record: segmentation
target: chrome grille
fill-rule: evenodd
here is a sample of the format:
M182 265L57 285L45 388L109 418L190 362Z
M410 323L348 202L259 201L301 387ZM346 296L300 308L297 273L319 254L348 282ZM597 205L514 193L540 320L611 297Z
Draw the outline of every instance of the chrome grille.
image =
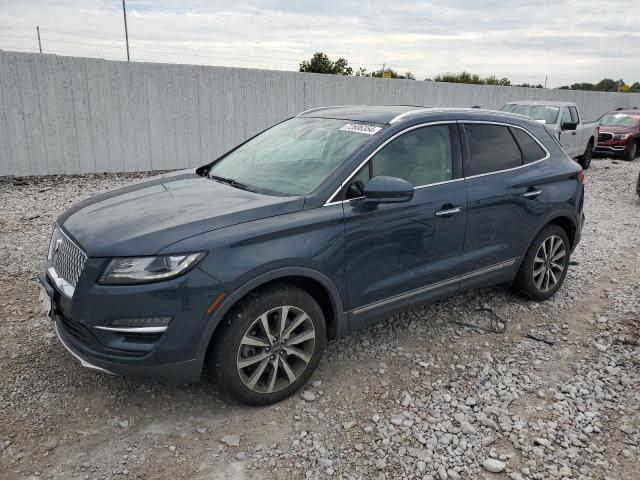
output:
M598 141L601 142L607 142L613 139L613 133L605 132L600 132L598 136Z
M87 258L86 254L63 233L61 229L56 228L52 236L51 244L50 248L51 264L57 275L74 287L75 287L84 267L85 262Z

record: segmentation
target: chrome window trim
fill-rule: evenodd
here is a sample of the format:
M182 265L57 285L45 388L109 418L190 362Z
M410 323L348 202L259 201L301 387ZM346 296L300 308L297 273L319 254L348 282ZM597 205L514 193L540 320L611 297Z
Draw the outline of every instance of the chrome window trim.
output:
M409 127L395 134L380 145L359 164L346 179L345 179L324 204L323 206L327 206L340 204L356 199L338 200L333 200L334 198L344 187L359 171L367 162L389 143L403 134L422 127L438 125L449 125L458 123L454 120L448 120L446 121L439 121L423 123ZM462 179L453 179L431 184L427 184L414 187L414 189L419 188L424 188L430 186L439 185L445 183L461 180Z
M429 126L447 124L482 124L503 126L520 129L530 136L545 152L545 156L538 160L507 169L484 173L435 183L415 186L414 189L424 188L464 180L511 171L530 166L541 162L550 158L551 154L544 144L543 144L527 129L521 126L502 122L474 120L464 120L460 121L454 120L448 120L423 123L409 127L397 133L388 139L379 146L361 162L330 196L323 206L329 206L341 204L364 197L341 200L333 200L336 196L366 163L385 146L390 142L399 136L415 129Z
M391 120L387 123L391 125L407 117L433 110L430 108L420 108L422 109L417 109L404 112L391 119Z
M423 293L461 281L467 280L481 275L512 266L518 261L520 257L515 257L490 266L481 268L455 277L402 293L365 305L356 309L352 310L353 315L357 315L375 308L379 307Z

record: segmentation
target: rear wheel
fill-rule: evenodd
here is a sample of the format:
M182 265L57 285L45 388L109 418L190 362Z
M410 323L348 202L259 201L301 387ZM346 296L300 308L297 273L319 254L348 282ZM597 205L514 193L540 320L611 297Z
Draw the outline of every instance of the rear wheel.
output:
M585 151L582 156L579 157L579 163L585 171L586 170L590 167L593 155L593 144L590 140L585 150Z
M636 157L638 153L638 141L633 141L629 146L629 147L625 155L625 160L629 161L633 161Z
M326 343L325 319L322 310L315 300L305 292L289 284L280 283L263 288L251 293L227 314L212 346L209 365L223 390L240 402L255 405L263 405L276 402L289 396L304 385L318 365Z
M546 300L555 294L562 284L566 276L570 258L570 244L567 234L560 226L551 224L544 228L535 238L526 254L514 284L515 289L526 297L537 300Z

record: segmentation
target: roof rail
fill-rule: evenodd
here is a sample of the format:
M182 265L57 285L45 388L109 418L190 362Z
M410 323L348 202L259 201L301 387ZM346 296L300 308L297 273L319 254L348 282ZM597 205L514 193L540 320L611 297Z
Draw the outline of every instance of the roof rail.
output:
M425 112L429 111L431 107L428 107L420 109L407 111L402 113L391 119L388 123L391 124L395 123L407 117L419 114Z
M316 111L333 108L340 108L350 106L348 105L338 105L334 106L329 106L317 107L306 110L296 115L296 117L315 111Z

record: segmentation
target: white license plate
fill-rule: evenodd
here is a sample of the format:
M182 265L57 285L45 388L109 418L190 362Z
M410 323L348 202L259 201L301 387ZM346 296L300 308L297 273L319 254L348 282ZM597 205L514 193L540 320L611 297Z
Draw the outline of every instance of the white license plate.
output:
M52 307L52 301L46 290L42 284L40 284L39 302L41 305L43 311L47 316L50 314Z

